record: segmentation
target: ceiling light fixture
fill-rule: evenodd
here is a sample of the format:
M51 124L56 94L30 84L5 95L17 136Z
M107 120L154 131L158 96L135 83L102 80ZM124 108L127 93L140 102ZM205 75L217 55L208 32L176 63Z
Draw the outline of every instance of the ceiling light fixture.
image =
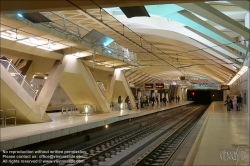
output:
M17 33L10 30L8 30L6 32L11 34L15 34Z
M17 13L17 16L21 18L23 18L23 15L21 13Z

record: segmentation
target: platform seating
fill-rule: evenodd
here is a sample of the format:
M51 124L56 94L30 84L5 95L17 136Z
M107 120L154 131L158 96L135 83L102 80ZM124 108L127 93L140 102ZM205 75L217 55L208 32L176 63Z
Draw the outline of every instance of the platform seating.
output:
M10 119L14 119L15 123L14 124L16 127L16 118L17 120L16 115L16 110L14 109L6 109L8 110L3 111L5 110L0 110L0 116L1 114L0 119L0 120L2 123L1 122L2 126L1 124L2 127L6 127L7 122L6 121ZM14 110L14 116L8 116L8 112L13 112Z

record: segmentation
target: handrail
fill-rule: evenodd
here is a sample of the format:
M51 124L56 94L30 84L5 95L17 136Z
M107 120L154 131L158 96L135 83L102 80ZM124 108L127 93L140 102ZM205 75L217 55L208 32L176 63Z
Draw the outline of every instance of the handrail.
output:
M35 99L37 94L37 91L33 89L29 83L25 80L26 76L22 75L15 66L11 63L12 61L11 59L10 61L6 60L0 59L0 62L7 70L13 77L24 89L33 99Z
M62 116L65 110L67 115L69 110L71 111L71 114L75 115L75 111L77 111L77 108L75 104L64 104L66 105L62 105L62 109L61 110Z

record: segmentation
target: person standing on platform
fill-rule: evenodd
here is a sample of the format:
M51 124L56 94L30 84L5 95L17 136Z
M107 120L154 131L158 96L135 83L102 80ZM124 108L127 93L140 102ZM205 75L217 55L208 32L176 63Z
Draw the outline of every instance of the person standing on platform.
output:
M146 96L145 103L145 104L148 108L149 105L149 101L148 96Z
M122 100L120 95L118 98L118 108L119 106L118 110L120 111L121 110L121 106Z
M242 100L242 98L240 94L237 99L237 111L240 111L242 104L241 106Z
M144 102L144 100L142 96L140 97L140 101L141 107L139 108L144 108L143 104Z
M176 104L178 101L178 97L176 95L175 100L176 98Z
M134 96L136 105L137 111L139 108L138 103L139 105L138 97L136 95Z
M154 108L155 99L153 95L151 98L152 107Z
M158 106L159 103L158 94L155 99Z
M174 96L171 97L172 103L174 103Z
M127 96L125 100L125 101L127 104L128 110L132 110L131 107L131 102L129 98L129 96Z
M179 104L180 99L179 95L177 98Z
M233 101L233 108L236 112L237 110L237 98L238 97L234 96Z
M162 100L164 105L166 106L166 97L164 96Z
M230 110L232 102L232 101L228 95L226 102L227 104L227 111L232 111Z

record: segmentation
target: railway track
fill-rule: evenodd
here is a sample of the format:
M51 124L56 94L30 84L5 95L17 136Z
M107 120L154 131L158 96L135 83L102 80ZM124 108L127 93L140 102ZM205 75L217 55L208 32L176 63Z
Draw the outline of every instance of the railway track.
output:
M82 165L86 166L91 165L100 165L104 164L107 160L112 160L112 157L116 156L126 150L130 148L138 142L144 139L151 134L159 130L168 124L168 128L166 130L162 131L161 135L165 134L171 131L176 128L176 125L179 126L184 123L183 121L187 122L190 118L186 117L193 117L194 113L198 113L196 112L201 108L193 105L189 107L183 107L180 109L175 110L175 109L159 113L151 120L147 121L144 125L134 130L109 139L97 144L82 150L83 152L84 150L83 159L84 162L71 164L67 164L62 160L76 160L70 156L73 155L67 155L69 156L58 160L52 164L45 164L48 165ZM150 159L144 158L140 158L140 162L133 164L145 164L145 161L151 161L152 156ZM149 164L152 162L148 162Z
M191 131L203 112L203 110L207 107L202 107L199 109L201 110L194 113L193 116L184 121L177 129L173 129L168 137L159 142L159 144L148 151L142 155L142 156L132 163L132 166L140 166L145 165L156 166L160 166L171 165L171 160L175 153L178 148L185 139L187 136Z

